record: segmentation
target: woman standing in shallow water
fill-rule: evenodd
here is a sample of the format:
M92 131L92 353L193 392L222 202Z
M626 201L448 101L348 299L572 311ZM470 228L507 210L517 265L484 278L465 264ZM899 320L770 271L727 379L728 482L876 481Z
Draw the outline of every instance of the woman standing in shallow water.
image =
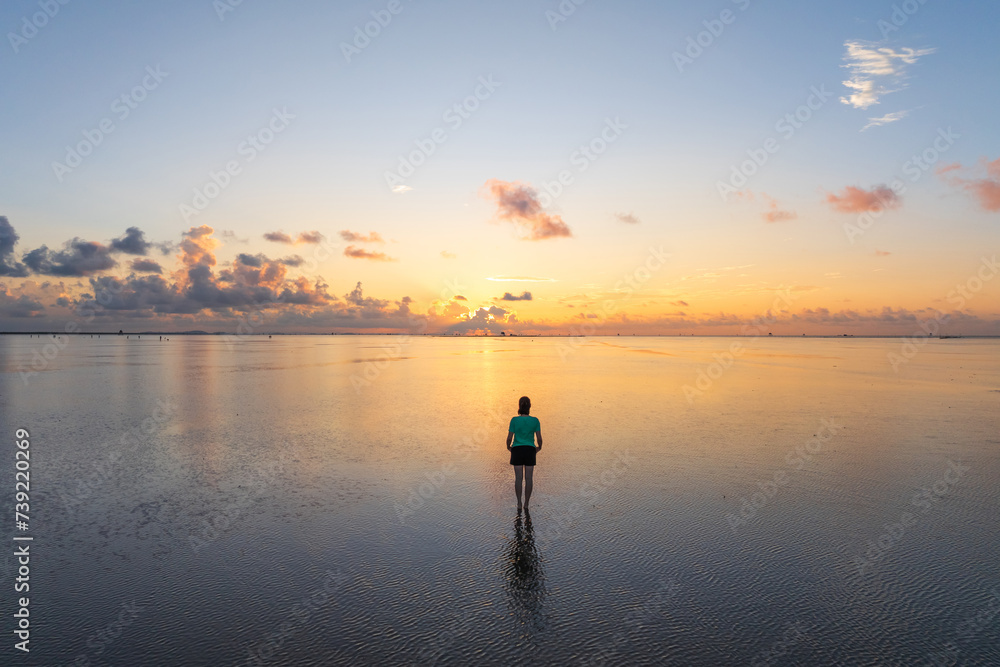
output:
M521 511L522 505L521 500L522 496L521 485L524 477L524 509L527 510L532 490L533 468L536 462L536 454L542 447L542 437L540 431L540 423L538 419L529 415L531 404L530 399L526 396L522 396L519 400L518 415L511 419L506 443L507 449L511 452L510 463L514 467L515 479L515 491L517 499L517 509ZM534 443L537 438L537 449Z

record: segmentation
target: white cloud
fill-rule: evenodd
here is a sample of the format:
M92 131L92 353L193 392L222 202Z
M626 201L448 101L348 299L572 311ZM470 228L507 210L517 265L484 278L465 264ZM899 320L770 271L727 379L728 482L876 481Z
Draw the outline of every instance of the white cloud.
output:
M893 112L880 117L869 117L869 123L863 127L861 131L864 131L870 128L885 125L902 119L909 115L910 111L908 110L902 110L904 111Z
M917 62L918 58L936 52L934 48L921 49L903 48L898 51L887 47L878 47L848 40L845 44L847 51L844 57L845 62L843 66L851 71L851 78L842 84L853 91L849 96L841 98L841 102L857 108L865 109L878 103L881 96L901 90L906 87L904 82L906 69Z

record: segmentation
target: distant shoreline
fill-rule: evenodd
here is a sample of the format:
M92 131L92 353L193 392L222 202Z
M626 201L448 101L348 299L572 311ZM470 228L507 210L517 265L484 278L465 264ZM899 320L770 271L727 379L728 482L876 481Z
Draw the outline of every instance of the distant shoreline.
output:
M893 339L914 337L913 334L770 334L766 335L712 334L595 334L588 335L576 334L525 334L503 335L427 333L422 334L406 333L379 333L375 332L357 333L350 332L322 333L287 333L279 332L244 334L236 334L229 332L215 332L195 331L175 332L145 331L120 333L113 331L89 332L68 334L64 332L52 331L28 331L20 332L0 331L0 336L73 336L78 337L103 336L117 337L134 336L225 336L239 338L258 338L272 336L411 336L426 338L478 338L501 339L532 338L754 338L765 339L769 338L816 339ZM949 334L942 336L920 336L921 339L1000 339L999 335Z

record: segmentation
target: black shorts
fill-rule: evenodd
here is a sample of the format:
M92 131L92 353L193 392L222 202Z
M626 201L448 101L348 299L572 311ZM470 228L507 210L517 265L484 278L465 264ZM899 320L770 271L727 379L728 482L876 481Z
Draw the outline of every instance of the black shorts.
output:
M533 467L536 463L536 447L532 446L522 446L513 446L511 449L510 464L517 466L525 465Z

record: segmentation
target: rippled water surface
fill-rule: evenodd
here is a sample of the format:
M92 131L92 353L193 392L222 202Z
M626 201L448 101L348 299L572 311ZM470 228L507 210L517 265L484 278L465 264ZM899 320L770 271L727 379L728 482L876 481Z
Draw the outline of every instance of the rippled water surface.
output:
M14 429L29 429L31 448L31 665L537 664L824 665L1000 664L1000 340L940 339L905 351L899 339L545 338L250 337L236 342L208 336L72 338L60 351L50 339L0 336L0 394L7 470L12 469ZM520 395L529 394L544 434L529 516L517 515L504 439ZM11 597L3 596L4 656L13 655ZM4 474L4 514L13 514L13 475ZM0 560L6 591L17 573L10 555ZM4 521L5 542L12 545L12 521Z

